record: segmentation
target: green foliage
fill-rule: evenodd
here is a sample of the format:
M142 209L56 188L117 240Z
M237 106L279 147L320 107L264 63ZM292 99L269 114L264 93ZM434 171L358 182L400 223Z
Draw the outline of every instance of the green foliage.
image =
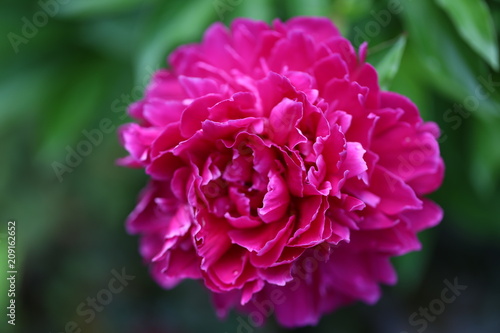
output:
M143 37L143 41L137 50L136 61L136 76L141 80L150 68L164 67L166 55L177 45L188 42L194 42L201 39L204 29L216 18L212 3L205 0L197 0L193 2L186 2L176 5L166 5L165 8L157 13L153 13L149 21ZM193 7L198 9L193 11Z
M405 26L408 30L410 43L413 43L419 60L418 64L429 83L434 85L439 90L460 103L463 103L464 97L474 95L479 84L478 77L486 73L485 66L475 57L473 53L460 39L455 29L442 14L437 6L428 1L422 1L402 0L405 7L403 12ZM500 105L492 99L486 99L480 104L479 112L496 116L500 116ZM425 24L422 24L422 17L425 17Z
M498 45L497 36L491 15L488 7L483 0L437 0L437 3L448 13L454 24L457 30L464 40L496 70L498 71L499 67L498 58Z
M70 1L62 7L61 5L61 10L59 14L61 17L82 18L90 18L101 15L115 14L129 10L133 10L142 5L159 1L153 0L109 0L105 1L95 0L87 0L85 1Z
M404 53L407 38L403 35L392 45L390 49L384 56L384 57L377 62L374 62L374 65L377 70L379 78L379 82L382 89L387 90L398 71L402 57Z

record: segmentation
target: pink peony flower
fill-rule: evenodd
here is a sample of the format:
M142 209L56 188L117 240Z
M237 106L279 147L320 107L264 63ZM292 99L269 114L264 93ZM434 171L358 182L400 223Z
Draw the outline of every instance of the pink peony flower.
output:
M420 249L417 232L436 225L442 218L441 208L423 196L440 187L444 168L437 142L439 130L436 124L423 122L415 105L408 99L395 93L380 90L376 70L365 61L367 45L360 46L359 55L328 19L298 17L285 22L277 20L272 24L244 19L236 19L229 30L217 22L207 30L201 43L181 46L169 58L171 69L155 72L142 100L131 105L128 112L140 122L125 125L120 129L121 142L131 155L119 161L124 166L143 168L151 179L126 223L128 232L141 235L140 253L150 266L153 278L163 287L172 288L184 279L202 279L206 287L213 292L217 313L223 317L233 306L249 313L253 324L259 325L273 312L280 324L291 327L316 324L321 315L358 300L372 304L380 298L380 284L394 284L397 278L389 258Z

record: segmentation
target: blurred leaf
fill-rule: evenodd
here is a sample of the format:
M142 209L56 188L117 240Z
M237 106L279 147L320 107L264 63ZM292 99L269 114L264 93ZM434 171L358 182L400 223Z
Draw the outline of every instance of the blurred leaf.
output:
M81 26L81 43L89 46L101 54L117 59L122 59L129 60L130 54L134 51L139 39L137 24L137 19L134 15L133 17L126 16L113 19L106 18L106 19L87 21Z
M429 1L423 1L401 0L404 8L403 15L405 24L408 30L408 40L415 48L419 62L416 66L421 66L421 75L426 81L454 99L461 102L468 96L474 97L479 86L478 77L485 72L474 53L467 47L439 12L439 8ZM500 117L500 102L493 98L480 100L477 114L484 117L491 116Z
M407 37L405 35L401 35L398 39L385 55L382 59L375 63L374 62L374 66L377 70L379 77L379 82L382 89L387 90L394 77L395 77L398 71L405 48L406 44Z
M500 223L497 222L500 215L500 207L497 202L500 202L500 196L498 192L493 195L487 195L480 198L474 194L476 189L467 184L450 184L443 188L442 193L439 197L438 201L443 208L450 221L462 230L460 231L472 238L481 239L485 242L493 242L497 243L500 236ZM467 174L462 177L467 179Z
M211 1L201 0L190 2L183 2L181 8L173 9L172 6L163 9L152 23L150 27L150 37L139 49L138 58L136 64L136 77L138 81L143 81L145 76L150 74L150 70L159 66L165 67L165 60L169 53L177 44L186 42L199 41L204 30L216 16L215 7ZM197 11L192 9L197 7Z
M399 281L395 288L401 293L405 295L405 296L415 291L421 282L422 279L426 272L429 261L435 247L436 232L433 228L432 230L427 230L419 234L418 237L422 244L422 249L419 251L415 251L399 257L394 257L392 260L398 273L398 277Z
M500 121L493 119L486 121L479 119L471 119L473 122L473 135L471 135L472 142L471 147L471 174L472 184L476 187L476 191L483 197L491 196L494 193L496 185L498 191L500 171Z
M23 118L29 113L33 111L37 104L49 91L53 89L53 85L46 85L57 72L53 66L39 67L41 68L32 69L22 72L17 72L17 75L8 76L8 79L0 82L0 100L2 101L0 109L0 130L4 130L4 128L10 126L11 122L14 118ZM19 92L22 92L22 98L20 98Z
M359 20L364 18L371 19L374 17L368 16L370 11L374 7L373 0L365 0L361 1L357 0L339 0L333 2L332 7L329 12L335 23L345 37L352 32L351 26L355 23L355 28L361 29L361 27L367 27L364 25L359 23ZM350 39L356 43L354 38ZM326 14L317 14L323 16Z
M407 45L403 54L400 66L394 78L389 85L388 90L399 93L407 97L416 104L419 109L421 115L424 120L437 120L436 113L432 102L432 98L429 85L424 82L420 77L418 72L421 70L414 64L418 63L415 58L415 52Z
M74 0L69 2L66 4L61 4L60 7L59 15L66 16L84 17L105 14L116 13L131 9L137 6L142 5L156 1L157 0Z
M339 0L335 1L333 5L335 10L334 11L335 13L339 13L351 19L358 18L367 15L371 8L372 10L374 5L374 0L361 0L363 1L355 0Z
M331 13L330 6L331 1L323 0L290 0L286 1L287 11L290 16L300 16L298 15L307 16L327 16Z
M479 188L482 181L478 180L482 175L474 175L474 173L483 172L482 165L475 166L476 150L483 148L478 148L478 141L472 137L476 134L472 130L476 127L478 131L482 130L478 123L479 119L471 116L461 123L456 124L459 128L441 125L443 132L440 142L442 156L446 162L446 174L443 185L440 190L436 192L434 196L437 202L443 207L446 217L455 225L459 226L462 232L470 236L490 240L496 240L500 235L500 223L497 222L500 215L500 188L495 193L485 190L484 195L478 196L477 193L483 191ZM445 110L452 107L448 102L434 98L434 107L439 110ZM488 145L495 144L491 136ZM476 169L471 171L471 167Z
M246 17L254 19L262 20L267 22L271 22L275 17L273 10L272 4L267 0L255 0L251 1L243 1L240 6L237 7L235 11L236 16L242 17Z
M54 109L49 114L46 120L40 144L40 156L44 159L60 158L62 154L66 153L64 147L73 144L88 124L90 120L95 117L99 100L105 90L107 81L107 72L100 63L92 63L90 64L82 65L80 70L73 72L71 83L63 96L58 96L62 99L58 103L53 105ZM73 80L76 76L77 80Z
M454 23L459 33L470 46L480 55L498 72L499 67L498 56L498 44L494 24L487 5L483 0L436 0L439 5L446 11Z

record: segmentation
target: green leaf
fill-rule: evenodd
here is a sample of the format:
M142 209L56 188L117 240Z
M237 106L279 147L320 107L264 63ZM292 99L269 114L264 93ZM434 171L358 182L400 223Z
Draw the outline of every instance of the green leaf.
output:
M497 71L499 70L498 49L498 43L494 24L487 5L484 0L436 0L439 5L445 10L452 20L459 33L466 42L481 56Z
M339 16L345 16L350 20L358 18L362 18L368 16L369 12L373 9L375 5L373 0L365 0L361 1L357 0L337 0L339 1L334 1L333 6L333 11L335 14L339 14Z
M265 21L270 22L275 18L275 13L273 13L273 9L271 3L267 0L255 0L253 1L243 1L240 5L236 7L234 13L236 17L246 17Z
M415 291L419 286L428 268L429 262L432 255L435 250L436 240L437 234L435 228L431 230L427 230L419 234L418 237L422 244L422 249L419 251L412 252L400 257L396 257L391 260L393 262L398 273L398 277L399 281L396 287L398 291L406 296Z
M431 1L400 0L404 9L402 13L405 26L408 31L408 41L416 53L416 61L415 66L419 67L421 77L447 95L462 104L467 97L477 97L477 90L481 85L477 78L485 75L486 69L482 62L478 62L476 54L463 42L448 21L443 19L438 7ZM478 99L479 103L477 115L486 117L491 116L500 117L500 103L493 94L490 99Z
M471 166L470 170L472 183L475 187L478 194L484 197L491 196L495 191L495 186L498 186L498 180L500 180L500 145L498 144L500 141L500 121L496 119L491 119L485 120L472 118L473 126L473 131L471 137L472 141L469 148L471 153Z
M382 89L387 90L394 77L395 77L398 71L405 48L407 39L406 35L402 35L394 44L389 50L383 58L374 64L379 76L379 82Z
M110 14L122 12L157 0L88 0L83 1L71 1L66 4L61 4L60 9L58 14L62 16L75 17L95 17L95 15Z
M401 61L401 63L396 75L391 82L388 88L388 90L395 92L407 97L417 105L421 115L424 120L436 120L436 115L433 109L435 109L434 102L432 99L431 87L419 77L420 68L415 67L415 52L407 45Z
M65 146L73 144L77 138L81 137L81 131L85 129L91 119L93 119L98 113L103 111L98 109L98 104L106 90L108 80L106 75L109 73L103 64L99 63L81 64L81 69L78 69L74 75L78 79L68 83L68 87L57 103L52 105L53 109L50 114L46 114L46 121L42 129L42 136L40 140L39 158L43 160L58 158L66 153Z
M173 9L171 5L165 8L154 18L148 20L153 20L152 24L149 28L149 37L139 49L136 64L136 77L139 82L143 82L146 77L150 75L151 70L160 66L165 68L165 60L174 47L182 43L197 41L201 39L203 32L209 24L216 16L216 10L212 1L198 0L195 2L189 2L181 3L182 7ZM197 7L197 11L192 9Z
M0 81L0 99L3 103L0 107L0 132L11 126L11 122L15 119L33 116L33 111L37 110L37 106L46 94L53 89L53 85L49 85L45 84L58 74L53 65L46 65L45 67L37 68L30 68L23 72L19 72L15 75L7 75L5 80ZM19 98L19 91L23 92L22 98Z
M323 16L328 15L331 10L330 5L330 1L324 0L290 0L286 2L287 8L287 12L292 16L296 16L300 15L305 16Z

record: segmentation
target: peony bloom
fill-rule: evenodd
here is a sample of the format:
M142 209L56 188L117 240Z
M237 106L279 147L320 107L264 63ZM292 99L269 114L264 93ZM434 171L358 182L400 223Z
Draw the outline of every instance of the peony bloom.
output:
M119 162L125 166L143 168L151 179L126 223L128 232L141 235L140 252L150 267L153 278L164 288L172 288L184 279L200 279L213 294L218 315L223 316L233 307L250 314L250 320L258 326L272 313L282 325L290 327L316 324L322 315L357 300L372 304L380 298L380 284L394 284L397 278L389 258L420 249L417 232L436 225L443 218L440 207L423 197L441 186L444 168L437 142L439 130L436 124L422 121L416 106L408 99L395 93L380 90L376 70L365 61L366 43L357 52L328 19L299 17L283 22L277 20L270 26L263 22L244 19L235 19L229 30L217 22L207 30L201 43L181 46L169 58L170 69L157 71L146 90L144 99L130 106L129 113L139 122L125 125L120 130L121 142L130 154Z

